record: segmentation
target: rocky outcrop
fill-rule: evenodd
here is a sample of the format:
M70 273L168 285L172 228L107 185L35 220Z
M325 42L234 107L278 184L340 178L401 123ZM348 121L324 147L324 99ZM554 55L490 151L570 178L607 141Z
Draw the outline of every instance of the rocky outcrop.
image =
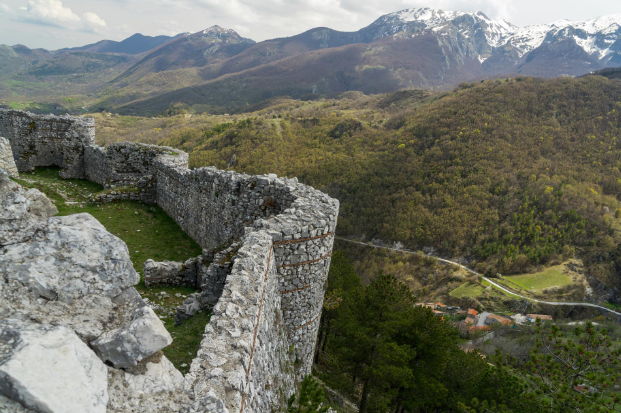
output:
M18 178L19 174L14 160L11 148L10 143L6 138L0 137L0 168L6 171L10 176L14 178Z
M0 264L0 273L10 273L12 277L36 290L40 296L50 300L57 300L67 303L72 303L76 300L90 294L95 294L110 298L117 296L125 289L138 283L139 276L133 268L126 245L118 238L110 233L94 218L88 214L77 214L70 216L50 218L29 241L10 245L3 248Z
M126 368L135 366L142 360L152 355L172 343L172 338L152 309L146 305L135 289L131 288L113 300L120 307L117 311L126 315L127 321L121 327L106 332L91 344L101 359L112 364L115 368Z
M51 202L37 190L26 190L10 180L4 171L0 171L0 370L0 410L60 413L178 411L190 402L179 391L183 386L183 377L159 351L173 341L160 320L133 287L140 279L133 268L126 245L87 213L61 217L51 217L56 211ZM124 372L117 368L132 368Z
M43 412L88 413L105 413L108 401L107 380L107 369L104 364L73 331L63 327L35 324L15 319L0 320L0 392L5 395L29 408Z
M44 220L54 215L58 212L56 208L49 199L40 192L34 189L26 191L22 190L21 187L9 179L9 174L1 168L0 170L0 247L25 241L31 238L44 224Z

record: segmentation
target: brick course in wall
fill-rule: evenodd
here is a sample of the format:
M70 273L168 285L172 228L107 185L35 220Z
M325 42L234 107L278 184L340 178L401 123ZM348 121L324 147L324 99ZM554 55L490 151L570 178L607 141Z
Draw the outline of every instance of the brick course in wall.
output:
M37 166L60 165L62 177L85 178L102 185L108 190L96 196L98 201L132 199L159 204L199 245L208 250L240 239L242 244L229 274L197 355L186 378L186 390L196 402L186 412L265 412L283 406L287 397L295 390L294 382L310 374L330 261L339 207L338 201L293 179L279 178L274 175L252 176L213 168L187 169L188 155L176 149L131 143L115 144L102 148L94 144L94 120L70 117L37 116L29 113L0 109L0 134L9 138L18 169L26 172Z

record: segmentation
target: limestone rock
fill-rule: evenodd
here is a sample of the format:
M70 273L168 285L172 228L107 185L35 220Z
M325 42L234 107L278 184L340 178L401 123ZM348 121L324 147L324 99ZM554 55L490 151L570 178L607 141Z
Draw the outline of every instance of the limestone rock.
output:
M177 413L190 403L189 397L182 391L183 385L183 377L179 371L175 369L166 357L162 356L145 363L144 370L139 374L133 374L110 368L108 378L110 400L108 406L108 413Z
M172 343L172 338L160 320L151 308L143 304L134 309L131 314L131 322L123 327L107 332L96 340L90 343L102 360L109 361L115 368L126 368L136 366L139 362Z
M58 211L48 198L39 191L35 189L25 190L19 185L11 181L6 172L0 169L0 247L25 241L32 237L40 228L46 224L46 220L51 216L55 215Z
M34 410L28 409L24 407L19 403L9 399L7 397L0 395L0 412L5 413L36 413Z
M19 402L26 407L42 412L57 413L105 413L108 401L107 368L95 354L68 328L31 324L16 319L0 320L0 394Z
M42 324L58 325L66 327L74 331L83 341L88 342L97 338L102 335L105 331L122 322L122 318L116 315L114 311L115 307L110 298L97 295L87 295L70 304L59 301L49 301L41 300L37 301L38 306L33 304L23 309L22 313L28 314L29 318Z
M193 293L179 306L177 307L175 315L175 326L178 326L193 316L204 308L200 301L200 293Z
M15 178L19 177L18 171L14 160L13 155L11 148L10 143L6 138L0 137L0 168L6 171L11 177Z
M126 384L129 389L137 394L157 394L163 392L169 392L182 391L184 383L183 376L166 357L162 355L158 360L147 362L145 368L144 374L137 374L125 373L124 378Z
M182 264L178 262L165 261L161 262L156 262L151 259L144 262L144 272L145 284L148 288L153 285L165 284L169 284L171 280L173 280L179 276L182 270Z
M88 214L77 214L70 216L50 218L47 226L40 229L31 241L7 246L0 250L0 273L4 273L37 291L40 296L49 299L57 299L63 302L70 303L89 294L96 294L111 298L120 294L122 290L138 283L140 277L133 268L126 244L110 233L94 218Z

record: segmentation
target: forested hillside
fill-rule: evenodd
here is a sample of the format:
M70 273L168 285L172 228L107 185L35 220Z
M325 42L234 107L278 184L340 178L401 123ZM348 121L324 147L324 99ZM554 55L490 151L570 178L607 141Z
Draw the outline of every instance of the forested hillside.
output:
M609 286L621 285L617 274L621 256L619 227L621 186L621 150L619 146L621 112L621 83L597 75L578 79L566 78L551 80L524 78L487 81L479 84L463 84L453 92L437 95L402 93L373 97L268 106L253 116L226 122L193 123L191 128L161 131L161 143L191 151L191 166L213 165L252 173L273 173L297 177L341 200L340 234L402 242L409 248L435 247L444 255L468 258L473 266L486 273L516 273L577 255L584 259L590 274Z

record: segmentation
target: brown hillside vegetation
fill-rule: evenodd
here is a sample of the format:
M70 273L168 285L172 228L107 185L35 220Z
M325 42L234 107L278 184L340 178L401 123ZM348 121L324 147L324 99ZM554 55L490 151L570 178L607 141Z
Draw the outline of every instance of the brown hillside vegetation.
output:
M276 96L288 96L300 98L315 91L319 94L329 94L355 90L370 94L390 92L405 88L438 88L448 83L456 84L460 81L483 75L481 65L477 62L464 62L462 66L455 61L449 60L434 36L422 36L415 39L382 41L369 44L355 44L334 48L310 51L292 56L237 73L225 75L200 85L181 88L155 97L149 97L121 105L133 97L140 95L133 84L114 92L98 103L97 107L109 110L113 108L124 114L160 114L173 103L182 103L196 112L220 113L243 112L248 106ZM208 73L206 68L202 73Z

